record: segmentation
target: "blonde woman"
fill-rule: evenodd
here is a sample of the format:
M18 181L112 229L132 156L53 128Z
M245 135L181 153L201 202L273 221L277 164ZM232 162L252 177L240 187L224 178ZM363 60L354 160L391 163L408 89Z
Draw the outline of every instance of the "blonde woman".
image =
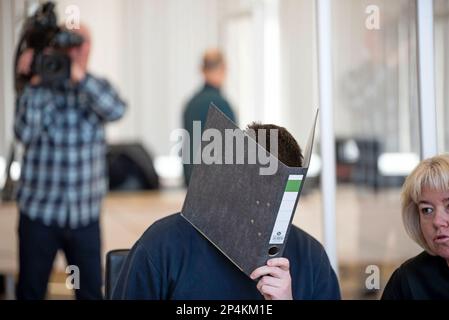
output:
M449 154L438 156L422 161L407 178L403 186L401 198L402 202L402 215L405 228L410 237L422 247L425 251L401 265L392 275L383 293L382 299L449 299Z

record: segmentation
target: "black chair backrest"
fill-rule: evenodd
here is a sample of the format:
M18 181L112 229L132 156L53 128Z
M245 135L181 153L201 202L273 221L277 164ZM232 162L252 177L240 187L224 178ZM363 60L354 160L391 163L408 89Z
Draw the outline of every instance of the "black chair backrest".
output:
M105 284L105 296L109 301L112 297L113 290L119 277L121 269L125 261L130 250L128 249L119 249L113 250L108 252L106 256L106 261Z
M153 165L153 160L152 156L142 144L138 143L131 143L129 144L114 144L108 146L107 156L109 179L109 189L112 191L128 191L151 190L159 189L159 177Z

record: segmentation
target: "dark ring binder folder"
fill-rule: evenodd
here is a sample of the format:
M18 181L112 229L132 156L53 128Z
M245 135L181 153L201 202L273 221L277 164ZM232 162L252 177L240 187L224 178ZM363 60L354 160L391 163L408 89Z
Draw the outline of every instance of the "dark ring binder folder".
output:
M312 151L314 135L318 114L317 110L307 146L306 146L303 167L288 167L278 160L274 155L270 154L270 161L277 161L277 171L271 175L264 175L260 174L261 163L227 164L201 164L195 165L182 211L182 216L213 244L241 270L249 276L256 268L266 264L267 259L282 256L294 214L308 170ZM240 131L248 139L253 139L242 131L217 108L211 104L209 111L205 129L216 129L224 137L227 129ZM244 151L251 152L247 144ZM227 150L225 145L222 150L224 154Z

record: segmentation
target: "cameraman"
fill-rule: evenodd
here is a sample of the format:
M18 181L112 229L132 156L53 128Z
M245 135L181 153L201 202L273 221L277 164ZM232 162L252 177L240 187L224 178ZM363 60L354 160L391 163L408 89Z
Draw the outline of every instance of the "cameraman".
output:
M30 74L34 53L32 49L25 50L17 60L16 72L31 79L17 98L17 103L14 128L16 137L22 142L25 148L22 164L21 178L17 197L20 214L19 231L19 252L20 268L17 292L17 299L45 299L46 290L54 259L58 250L63 249L68 265L76 265L79 269L79 288L75 287L76 299L102 299L101 252L99 217L102 199L107 190L106 180L105 141L104 123L121 118L125 110L125 104L114 89L107 81L96 77L87 72L87 67L91 41L88 30L83 26L77 30L72 30L83 37L82 45L66 49L71 61L70 79L52 86L43 85L40 76Z

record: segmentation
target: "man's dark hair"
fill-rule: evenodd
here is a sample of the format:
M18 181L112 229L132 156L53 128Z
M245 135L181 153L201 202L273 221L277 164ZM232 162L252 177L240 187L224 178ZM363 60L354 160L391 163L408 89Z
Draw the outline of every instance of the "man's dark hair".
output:
M286 165L292 167L302 167L303 163L303 156L302 151L299 145L292 135L288 132L286 128L282 127L272 124L264 124L253 122L248 126L247 130L254 130L256 137L256 142L259 143L258 138L258 130L262 129L266 129L266 141L262 144L266 150L270 152L270 129L278 129L278 159Z

